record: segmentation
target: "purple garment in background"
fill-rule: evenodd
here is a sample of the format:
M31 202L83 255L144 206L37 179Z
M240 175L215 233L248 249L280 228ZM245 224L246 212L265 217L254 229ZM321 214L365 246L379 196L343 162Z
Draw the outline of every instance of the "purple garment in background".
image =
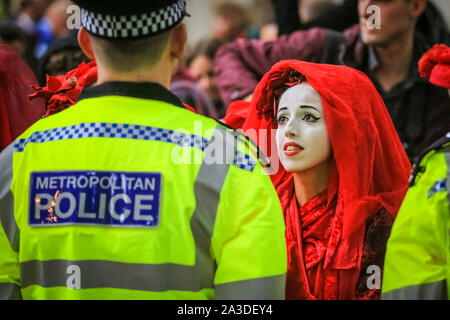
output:
M214 62L214 70L216 77L216 82L219 88L222 100L227 107L234 100L241 99L252 93L262 76L276 63L281 60L293 59L302 60L319 63L323 61L324 52L327 40L327 30L318 28L314 28L307 31L302 31L296 32L290 35L283 36L273 42L264 42L257 40L252 40L240 39L234 42L222 46L217 53Z

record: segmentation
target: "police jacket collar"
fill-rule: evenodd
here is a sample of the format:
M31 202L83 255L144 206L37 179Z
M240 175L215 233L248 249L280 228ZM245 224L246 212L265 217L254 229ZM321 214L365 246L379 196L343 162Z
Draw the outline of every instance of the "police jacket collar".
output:
M85 99L114 95L118 96L122 96L166 102L179 107L184 108L184 106L180 99L160 84L148 82L107 82L102 84L84 88L79 96L78 101Z

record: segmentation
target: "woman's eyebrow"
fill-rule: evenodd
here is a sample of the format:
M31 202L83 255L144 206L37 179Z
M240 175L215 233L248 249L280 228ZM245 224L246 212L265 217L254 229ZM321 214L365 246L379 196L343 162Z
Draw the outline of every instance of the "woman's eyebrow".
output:
M306 105L302 105L298 108L308 108L313 109L320 113L320 111L316 108L312 106Z
M282 107L278 109L277 113L281 112L281 111L289 109L286 107Z

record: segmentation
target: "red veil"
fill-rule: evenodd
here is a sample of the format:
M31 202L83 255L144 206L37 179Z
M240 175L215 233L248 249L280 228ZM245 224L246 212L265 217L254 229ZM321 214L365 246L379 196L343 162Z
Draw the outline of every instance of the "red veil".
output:
M332 232L327 241L327 251L324 260L324 273L329 269L345 271L335 277L334 285L339 287L337 295L318 294L324 298L353 299L356 283L358 281L366 223L374 214L383 209L395 217L407 190L411 167L383 101L369 79L362 73L350 67L319 64L291 60L278 62L262 79L256 88L250 103L241 101L233 103L229 108L224 121L233 127L242 129L245 133L252 129L260 131L264 129L268 130L276 128L274 117L276 110L276 100L284 86L299 83L302 75L314 89L321 94L323 107L334 159L328 190L328 205L332 196L337 193L337 204L333 207L335 219ZM298 216L291 173L285 171L274 151L269 156L274 167L274 161L278 162L279 170L271 178L279 196L286 217L286 228L290 227L289 215L294 211ZM256 137L258 145L268 154L271 149L271 134L266 137ZM288 286L290 273L298 283L305 282L299 270L288 270ZM290 293L288 288L287 297L315 298L309 293ZM302 268L294 264L293 269ZM288 247L288 257L292 255ZM322 277L319 273L315 277Z
M45 104L41 101L30 102L27 96L33 92L31 85L36 85L37 81L35 75L25 62L7 45L0 45L0 151L8 145L31 125L45 114Z

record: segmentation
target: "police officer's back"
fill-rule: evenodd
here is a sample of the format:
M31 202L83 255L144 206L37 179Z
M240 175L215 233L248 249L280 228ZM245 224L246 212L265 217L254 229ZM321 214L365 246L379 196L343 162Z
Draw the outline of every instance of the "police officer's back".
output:
M111 8L111 3L76 0L83 10L79 42L86 55L97 59L99 83L84 90L73 107L39 121L30 128L0 155L0 297L34 299L217 299L276 299L284 297L284 275L286 271L286 253L282 212L277 196L250 143L212 120L191 112L168 90L171 77L181 58L186 40L186 27L180 23L185 14L185 0L149 1L125 1L118 7Z

